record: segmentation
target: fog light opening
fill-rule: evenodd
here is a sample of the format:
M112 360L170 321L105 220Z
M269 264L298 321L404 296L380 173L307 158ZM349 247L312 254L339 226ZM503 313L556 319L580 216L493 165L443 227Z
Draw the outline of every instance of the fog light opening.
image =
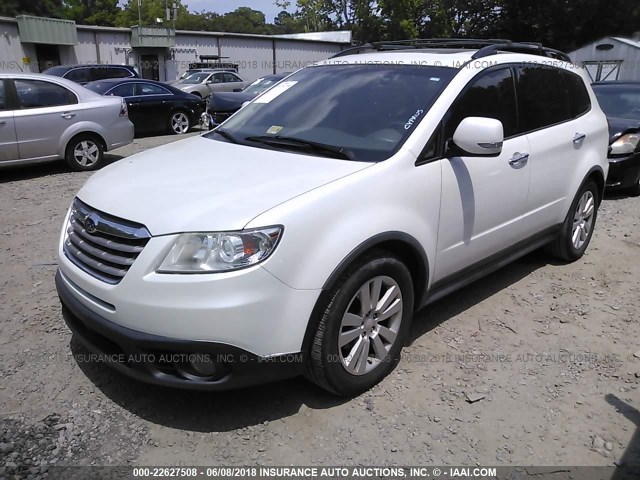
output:
M175 367L181 376L187 379L202 381L215 381L224 377L227 373L228 369L223 363L215 361L214 357L207 353L194 353L188 355L186 361L175 362Z

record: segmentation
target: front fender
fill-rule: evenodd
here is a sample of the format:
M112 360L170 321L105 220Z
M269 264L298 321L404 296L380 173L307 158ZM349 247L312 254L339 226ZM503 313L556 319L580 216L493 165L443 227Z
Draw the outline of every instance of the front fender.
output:
M344 265L345 259L353 258L353 252L363 245L375 246L371 239L387 240L380 235L397 233L398 240L409 238L422 249L428 268L428 278L433 278L440 206L441 180L441 166L439 161L415 168L415 157L406 151L398 155L406 157L395 161L391 159L355 173L293 199L255 218L245 228L250 228L276 224L283 224L285 229L280 243L273 255L264 263L264 268L290 287L298 289L324 289L337 269ZM416 292L416 298L420 297L423 292Z

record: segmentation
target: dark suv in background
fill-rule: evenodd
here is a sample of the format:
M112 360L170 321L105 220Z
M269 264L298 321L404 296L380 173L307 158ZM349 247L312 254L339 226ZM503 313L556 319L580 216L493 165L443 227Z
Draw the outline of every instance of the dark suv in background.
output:
M83 85L89 82L111 78L140 78L134 67L127 65L109 65L97 64L95 65L64 65L51 67L42 73L50 75L59 76Z

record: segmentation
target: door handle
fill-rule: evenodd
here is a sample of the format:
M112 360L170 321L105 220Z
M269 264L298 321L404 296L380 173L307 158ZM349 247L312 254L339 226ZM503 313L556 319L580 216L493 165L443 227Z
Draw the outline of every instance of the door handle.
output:
M576 133L573 139L573 143L576 144L580 143L580 142L586 138L586 134L582 133Z
M66 119L70 119L76 116L76 114L74 113L69 112L65 112L61 114L61 117Z
M509 161L509 164L513 167L517 169L523 167L528 163L529 155L528 153L522 153L516 152L513 156Z

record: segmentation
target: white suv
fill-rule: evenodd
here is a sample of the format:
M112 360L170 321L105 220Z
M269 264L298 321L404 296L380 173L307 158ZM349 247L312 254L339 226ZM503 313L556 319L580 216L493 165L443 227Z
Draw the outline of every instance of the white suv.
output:
M481 48L431 49L445 44L426 41L411 44L371 45L296 72L251 102L216 130L124 159L92 176L72 204L61 235L56 283L67 323L79 339L116 369L136 378L158 384L197 389L232 388L300 374L335 394L350 395L366 390L384 378L396 365L416 310L541 246L566 262L581 258L591 239L607 173L608 125L585 75L561 53L530 44L479 44Z

